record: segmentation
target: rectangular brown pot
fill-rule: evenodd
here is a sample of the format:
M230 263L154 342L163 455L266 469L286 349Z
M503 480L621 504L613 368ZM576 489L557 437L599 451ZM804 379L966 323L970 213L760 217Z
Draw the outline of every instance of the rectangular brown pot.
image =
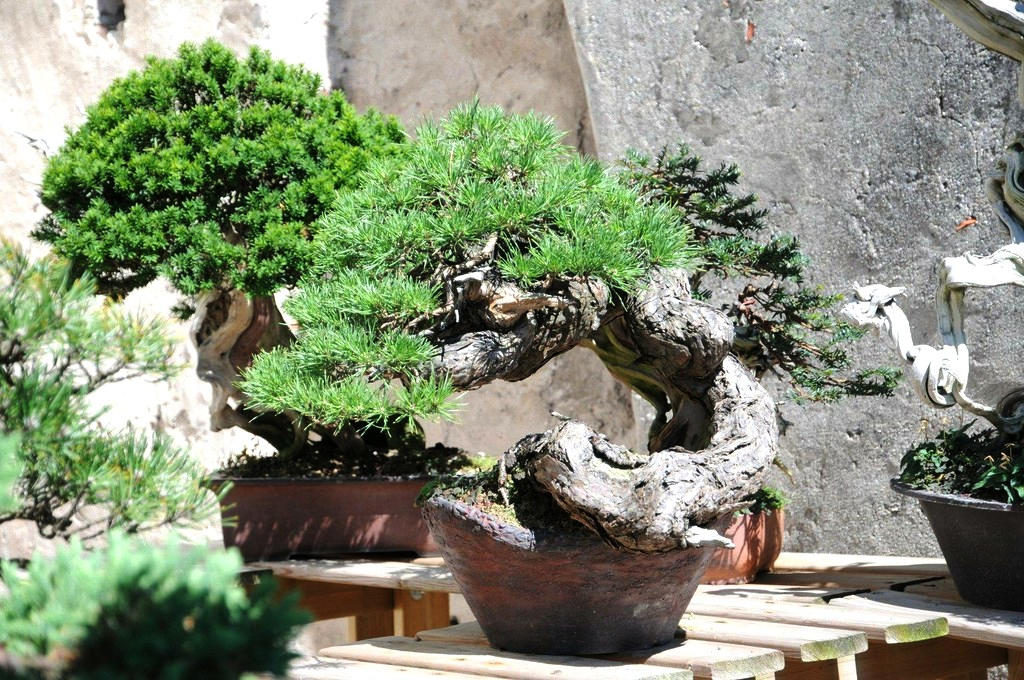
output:
M350 553L377 552L412 552L420 554L436 554L438 550L415 503L416 498L427 480L355 479L334 480L304 479L211 479L211 484L215 489L229 480L233 485L221 501L224 545L239 547L245 560L284 559L295 556L326 556Z

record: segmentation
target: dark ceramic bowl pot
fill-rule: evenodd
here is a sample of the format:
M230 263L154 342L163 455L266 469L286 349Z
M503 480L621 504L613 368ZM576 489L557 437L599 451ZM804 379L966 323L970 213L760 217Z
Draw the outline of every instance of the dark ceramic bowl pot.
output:
M1024 610L1024 507L961 496L941 494L914 489L895 479L890 484L897 493L917 499L930 522L959 594L964 600L980 606L1019 611Z
M424 505L424 515L445 560L490 643L497 648L526 653L555 654L597 654L652 647L672 640L682 615L694 592L714 549L686 549L651 555L617 551L581 527L580 532L537 532L507 524L473 506L435 496ZM723 530L731 518L725 516L714 529Z

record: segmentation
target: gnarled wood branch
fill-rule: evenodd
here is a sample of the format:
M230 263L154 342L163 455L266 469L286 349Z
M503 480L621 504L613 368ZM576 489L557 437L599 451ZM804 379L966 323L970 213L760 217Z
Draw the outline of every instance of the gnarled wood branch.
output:
M198 297L190 335L197 350L197 375L212 386L212 396L210 406L211 429L216 431L236 426L264 439L283 452L298 450L306 440L307 433L294 418L286 414L255 413L246 407L246 396L235 387L240 378L239 372L250 365L254 355L277 346L288 346L294 339L272 297L248 297L244 292L233 290L212 290Z
M767 393L738 360L729 355L734 327L724 315L690 298L685 271L656 269L639 293L614 301L607 287L592 279L570 281L558 289L540 293L477 285L467 298L472 304L462 314L463 324L437 336L439 351L434 368L451 376L457 387L474 388L496 378L516 380L530 376L550 358L580 343L595 350L611 372L652 401L661 414L651 434L648 452L638 453L613 443L581 422L569 421L545 433L524 438L504 455L500 469L520 468L571 516L618 548L640 552L659 552L696 545L723 545L722 537L701 527L743 506L743 498L759 489L761 477L776 455L778 437L774 405ZM506 301L517 296L523 304L506 303L504 311L519 311L511 325L507 315L498 318L481 311L494 307L490 294Z

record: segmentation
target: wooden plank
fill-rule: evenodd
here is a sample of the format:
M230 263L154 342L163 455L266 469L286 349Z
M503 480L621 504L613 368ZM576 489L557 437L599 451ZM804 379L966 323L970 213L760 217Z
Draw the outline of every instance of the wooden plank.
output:
M361 560L335 560L317 559L313 560L292 560L250 563L252 567L269 568L278 576L298 580L315 581L382 588L457 593L459 588L447 567L406 562Z
M1012 649L1008 651L1008 680L1024 680L1024 651Z
M943 616L948 620L949 636L954 638L1004 647L1011 649L1024 650L1024 613L992 609L909 593L894 591L876 591L866 594L833 600L827 607L864 609L873 608L881 611Z
M951 600L960 603L964 603L953 582L952 578L943 578L922 583L918 583L904 586L896 589L904 592L917 594L940 599Z
M819 589L825 591L823 595L826 599L865 591L894 588L902 590L909 585L936 580L944 580L943 577L932 576L919 578L903 574L880 574L821 571L817 572L786 572L763 574L758 577L758 583L773 586L786 586Z
M849 594L849 589L822 588L798 585L774 584L758 583L723 585L709 585L703 584L698 586L697 594L704 595L726 595L774 600L794 600L812 603L824 603L826 597Z
M336 583L329 583L291 579L286 577L276 577L282 592L299 592L300 596L299 605L311 613L315 620L319 620L368 614L379 614L391 618L393 609L393 597L391 591ZM393 634L393 629L385 633Z
M432 592L396 590L394 594L395 621L394 626L394 632L406 636L415 636L419 631L444 627L450 623L449 594L445 592Z
M851 655L838 658L836 661L836 670L838 680L856 680L858 677L858 669L855 656Z
M820 553L805 553L783 552L775 562L772 571L776 572L793 571L801 572L812 571L839 571L853 573L878 574L903 574L921 577L938 576L948 576L948 570L944 561L940 558L929 558Z
M857 676L868 680L925 680L981 671L986 668L998 665L1005 656L1005 650L945 637L931 640L900 645L887 645L883 643L872 643L867 651L855 656ZM811 662L807 663L790 663L776 675L778 680L839 680L837 665L831 662Z
M341 678L345 680L481 680L481 676L467 674L372 663L352 661L325 661L289 669L287 676L288 680L337 680ZM264 676L269 680L271 676Z
M517 680L549 680L553 676L566 680L690 680L693 676L689 670L623 663L601 659L566 656L527 655L501 651L474 645L461 645L423 641L402 637L388 637L369 641L327 648L320 651L319 656L335 659L343 659L444 671L451 671Z
M606 659L688 669L692 671L695 678L711 678L715 680L774 677L775 672L784 667L785 659L781 651L759 647L692 639L680 640L656 648L601 656ZM421 631L416 637L420 640L466 645L488 645L486 638L477 621L473 621L435 630Z
M757 621L698 615L688 613L683 616L680 625L685 630L687 639L710 640L778 649L786 656L804 661L814 661L832 659L853 655L866 650L868 646L866 635L858 631L796 625L764 620Z
M870 639L893 643L918 641L943 636L949 632L949 625L944 615L924 612L887 612L881 615L876 608L857 608L850 606L839 608L824 604L736 597L727 595L703 594L699 591L687 607L687 611L694 614L742 619L767 620L782 623L809 626L822 626L862 632ZM848 597L831 602L846 602L852 599Z
M382 611L372 611L359 614L352 618L351 639L358 640L363 640L393 635L396 633L395 616L392 608ZM390 591L382 591L387 593L391 595Z
M785 658L780 650L736 644L693 639L680 640L649 650L611 655L603 657L629 662L689 669L696 678L706 678L714 680L739 680L749 678L764 679L775 678L775 673L785 667Z
M984 669L1006 663L1006 653L1004 649L948 638L932 640L904 645L872 645L868 652L857 657L857 668L862 677L880 680L905 680L909 678L944 678L948 676L977 672L984 673Z

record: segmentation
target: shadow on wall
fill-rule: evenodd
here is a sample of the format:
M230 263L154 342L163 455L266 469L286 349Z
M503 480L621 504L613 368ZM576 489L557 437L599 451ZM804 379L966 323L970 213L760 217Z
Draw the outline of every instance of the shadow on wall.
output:
M329 0L327 58L331 87L342 89L360 111L371 106L398 116L408 127L414 127L426 116L441 117L457 104L478 95L484 102L518 112L533 110L552 116L560 128L568 132L565 142L592 156L595 150L586 97L573 39L561 0L522 0L513 4L496 0L439 0L429 3L410 3L397 0L381 0L370 4L339 0Z
M100 25L109 30L116 30L126 17L124 0L97 0L98 21Z

